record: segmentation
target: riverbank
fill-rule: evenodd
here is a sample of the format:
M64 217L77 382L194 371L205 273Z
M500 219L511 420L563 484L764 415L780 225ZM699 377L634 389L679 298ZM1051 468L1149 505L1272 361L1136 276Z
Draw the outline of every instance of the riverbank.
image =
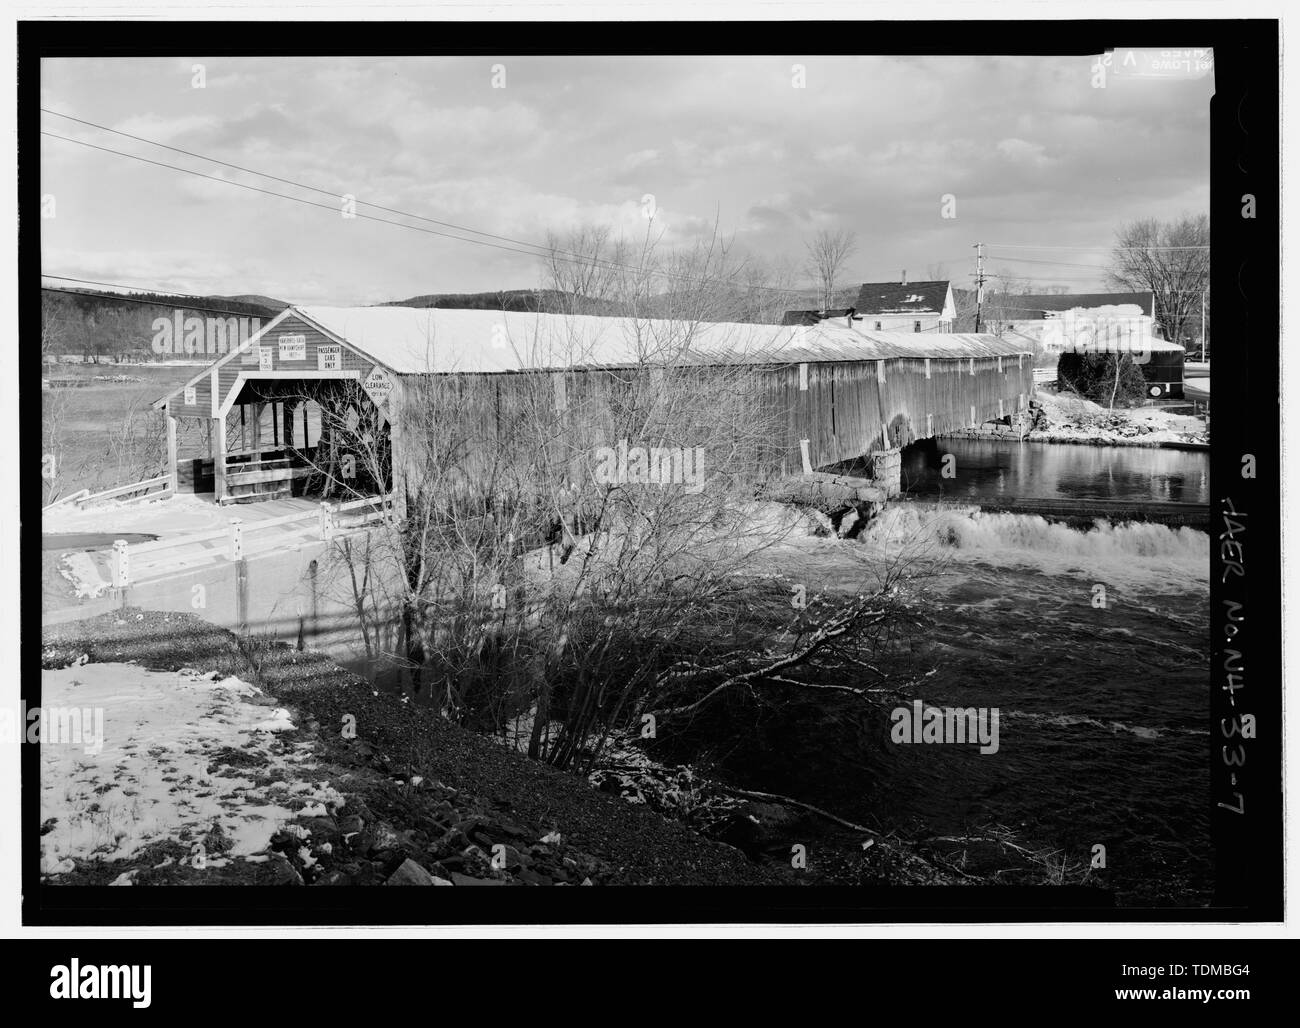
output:
M1024 432L1016 425L989 424L958 430L947 435L952 438L1047 442L1102 446L1134 446L1188 449L1209 449L1209 422L1201 417L1173 413L1164 407L1119 408L1110 410L1085 399L1040 388L1034 397L1042 406L1047 425Z
M158 821L140 846L120 855L121 838L154 816L148 794L117 796L115 745L95 756L75 749L78 763L99 766L101 782L82 777L74 803L42 805L43 831L65 843L45 866L53 881L63 884L452 884L464 885L625 884L792 884L780 868L755 864L733 847L701 838L673 821L592 789L587 783L533 762L373 687L321 655L243 641L190 615L124 611L48 629L43 633L42 668L76 670L100 664L181 674L191 687L224 682L231 693L284 713L272 738L248 725L217 735L200 729L164 748L177 770L164 776L183 798L210 791L221 777L244 779L239 802L211 809L210 829L200 835L188 820ZM285 811L258 851L237 844L247 810L265 806L278 762L295 759L295 777L270 796ZM123 712L111 701L105 710L110 744L132 746L111 729ZM199 767L206 773L187 783L182 765ZM50 817L78 819L76 829L50 823ZM72 789L72 782L51 780L42 789ZM239 722L238 709L225 704L225 720ZM96 822L112 829L105 838L91 831ZM196 867L195 846L208 856Z
M129 610L46 629L42 640L43 692L47 703L104 708L107 730L99 753L54 745L42 759L42 876L51 884L480 885L834 885L1079 884L1089 879L1085 868L1062 869L1055 853L1035 851L1002 825L989 824L977 831L903 839L884 827L874 832L797 801L734 787L685 767L661 766L626 744L588 782L546 766L386 692L320 655L235 637L190 615ZM691 808L717 813L710 828L726 841L705 837L691 827Z

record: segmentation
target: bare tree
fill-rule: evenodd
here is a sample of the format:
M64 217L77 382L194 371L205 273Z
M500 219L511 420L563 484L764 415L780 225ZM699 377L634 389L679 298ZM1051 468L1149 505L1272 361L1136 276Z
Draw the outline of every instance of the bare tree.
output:
M770 441L784 412L769 401L762 368L722 356L744 350L750 332L767 339L780 329L723 324L721 315L753 286L752 270L715 237L666 253L649 237L619 273L599 283L602 295L630 313L615 326L579 316L508 320L520 370L503 382L478 376L408 376L401 385L405 517L390 519L364 546L341 539L331 552L334 585L362 620L403 624L401 640L366 631L367 652L392 652L411 669L422 701L477 730L491 731L554 766L583 770L595 763L611 734L658 710L675 719L714 707L717 698L764 687L813 690L817 681L798 677L835 653L851 655L856 637L883 629L889 610L860 598L829 602L810 619L756 565L792 528L755 506L755 488L774 461ZM337 447L376 469L344 483L358 492L387 489L382 426L322 403ZM804 640L789 653L756 662L744 655L770 635ZM594 360L592 333L617 333L625 360ZM755 588L766 589L772 602L756 612ZM319 449L312 459L330 466Z
M1121 227L1110 258L1109 277L1116 286L1135 291L1151 291L1155 299L1155 320L1164 328L1167 338L1182 343L1190 337L1190 322L1200 316L1205 289L1209 282L1210 260L1209 216L1185 214L1174 220L1142 219Z
M544 274L553 293L552 298L555 313L578 314L600 314L619 313L610 309L617 283L626 272L625 265L633 258L633 247L624 239L614 237L610 226L586 224L563 234L548 230L543 260Z
M846 229L823 229L809 242L805 244L807 252L806 269L818 284L821 297L821 309L827 309L834 305L835 284L847 260L857 249L856 233Z
M740 293L735 314L735 321L768 324L781 324L785 311L795 306L800 291L797 284L798 268L787 257L773 261L751 258L740 273Z

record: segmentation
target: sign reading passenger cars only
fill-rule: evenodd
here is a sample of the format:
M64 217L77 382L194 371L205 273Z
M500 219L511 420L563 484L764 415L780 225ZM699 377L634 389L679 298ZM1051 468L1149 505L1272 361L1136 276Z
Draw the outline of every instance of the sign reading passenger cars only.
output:
M341 370L341 345L319 345L317 349L318 361L318 371L334 371Z

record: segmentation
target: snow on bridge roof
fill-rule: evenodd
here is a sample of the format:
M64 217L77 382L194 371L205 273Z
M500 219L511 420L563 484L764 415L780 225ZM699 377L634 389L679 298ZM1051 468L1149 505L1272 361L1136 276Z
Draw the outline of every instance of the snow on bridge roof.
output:
M482 310L393 307L306 307L293 310L321 329L360 350L398 374L503 373L537 369L626 366L641 363L696 364L774 364L928 358L946 360L1008 356L1032 352L1023 341L1004 340L992 335L889 332L869 332L832 321L809 326L696 322Z

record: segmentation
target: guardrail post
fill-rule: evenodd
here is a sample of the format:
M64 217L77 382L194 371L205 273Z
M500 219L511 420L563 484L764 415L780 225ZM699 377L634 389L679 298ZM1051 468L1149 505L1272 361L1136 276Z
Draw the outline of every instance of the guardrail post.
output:
M333 531L333 516L330 504L326 501L322 501L320 505L319 516L319 526L320 536L322 541L327 541L331 538Z
M129 586L129 550L127 541L118 539L113 544L112 569L113 587L118 588L124 588Z
M238 517L232 517L229 522L230 536L230 560L238 561L243 559L242 536L242 519Z

